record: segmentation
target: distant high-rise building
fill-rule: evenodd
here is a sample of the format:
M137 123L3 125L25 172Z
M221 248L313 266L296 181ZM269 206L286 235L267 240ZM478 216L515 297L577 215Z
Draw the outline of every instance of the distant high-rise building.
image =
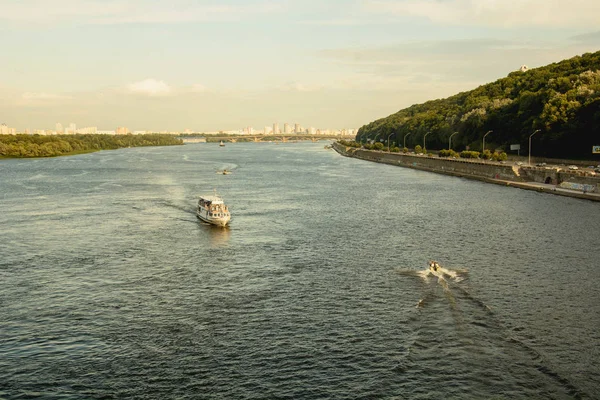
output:
M97 134L97 127L83 127L85 128L81 128L75 133L84 134Z
M294 133L298 134L301 133L301 128L299 124L297 123L295 123L294 128Z
M56 127L55 129L57 134L62 134L64 133L64 129L61 123L56 123Z
M0 134L3 135L16 135L16 128L13 128L9 127L4 123L0 125Z
M129 131L127 127L117 127L116 132L117 135L125 135L129 133Z
M272 128L268 126L265 126L264 128L264 132L263 132L265 135L270 133L272 132Z
M279 128L279 124L278 123L274 123L273 126L273 134L279 134L280 132Z
M69 132L67 133L72 134L75 134L77 129L76 128L76 124L74 123L70 123L69 126L68 130ZM66 133L68 132L64 132Z
M291 133L289 124L288 123L284 123L284 132L282 133L287 134Z

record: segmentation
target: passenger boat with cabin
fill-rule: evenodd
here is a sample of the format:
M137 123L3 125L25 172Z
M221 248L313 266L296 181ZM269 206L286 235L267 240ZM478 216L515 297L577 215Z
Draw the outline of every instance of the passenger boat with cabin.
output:
M197 217L201 220L207 223L223 227L229 223L231 216L228 207L225 205L223 200L215 191L213 195L203 195L199 198L197 210Z

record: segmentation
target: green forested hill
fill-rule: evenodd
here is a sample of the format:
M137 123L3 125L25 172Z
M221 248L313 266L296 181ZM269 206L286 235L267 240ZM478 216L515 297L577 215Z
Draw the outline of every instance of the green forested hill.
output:
M492 131L486 138L486 149L502 148L508 152L511 144L521 144L522 153L528 151L528 138L536 129L541 131L533 138L532 155L551 157L592 159L592 145L600 145L600 51L582 55L543 67L510 73L507 77L445 99L435 100L411 106L387 117L372 122L359 129L356 140L364 142L369 139L386 140L391 133L390 141L402 146L404 135L411 133L406 138L407 148L423 142L423 136L430 131L426 139L428 149L444 149L448 147L448 138L453 132L458 132L452 139L453 150L464 150L468 145L471 150L481 150L483 134Z

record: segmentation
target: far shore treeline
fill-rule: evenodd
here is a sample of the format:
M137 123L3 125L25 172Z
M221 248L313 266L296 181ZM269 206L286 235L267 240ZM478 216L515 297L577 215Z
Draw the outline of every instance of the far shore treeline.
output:
M156 146L181 145L183 141L171 135L161 134L129 135L82 134L72 135L54 135L50 136L20 134L16 135L0 135L0 156L25 158L34 157L49 157L92 152L102 150L109 150L127 147Z
M407 147L423 144L425 133L427 150L447 149L450 135L457 132L452 138L452 149L462 151L467 149L481 151L483 135L490 131L485 140L486 148L492 151L499 149L510 152L510 144L519 144L522 154L528 151L529 136L536 132L531 155L558 158L591 159L593 146L600 145L600 51L586 54L538 68L512 72L506 77L472 90L449 97L411 106L361 127L356 137L357 142L365 143L370 140L389 141L402 148L405 137Z

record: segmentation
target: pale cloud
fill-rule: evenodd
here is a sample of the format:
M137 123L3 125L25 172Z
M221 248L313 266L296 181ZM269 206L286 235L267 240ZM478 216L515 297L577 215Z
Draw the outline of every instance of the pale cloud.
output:
M26 0L22 1L6 1L0 2L0 21L29 22L54 24L58 22L63 22L67 20L87 21L90 19L116 15L127 12L128 8L126 5L107 1L85 0L53 0L51 3L46 0Z
M151 96L163 96L168 95L172 93L172 89L168 84L163 81L154 79L146 79L141 81L129 84L126 88L128 92L136 94Z
M263 1L245 5L224 5L217 2L210 4L200 4L186 0L174 0L167 2L150 2L143 0L132 0L127 2L106 0L102 1L94 0L24 0L17 2L0 2L0 21L11 21L20 23L31 22L49 25L64 22L75 22L79 24L116 24L139 23L171 23L217 21L236 21L248 16L276 13L282 11L283 7L280 3Z
M58 100L69 99L72 97L63 95L50 93L40 92L26 92L22 94L21 98L25 100Z
M319 55L349 72L340 75L339 79L329 82L333 86L337 85L351 89L390 91L411 90L421 88L436 97L451 95L458 91L470 90L480 85L504 77L524 64L534 68L590 51L590 45L561 45L554 43L532 43L508 40L486 39L476 40L448 40L402 43L392 46L332 49L320 51Z
M281 91L300 92L314 92L323 89L323 87L319 85L311 85L305 84L298 82L289 82L279 86L276 88Z
M298 23L302 25L327 26L350 26L369 25L375 23L374 21L362 19L354 18L334 18L332 19L325 19L305 20Z
M91 22L99 24L149 23L173 23L192 22L237 21L248 15L266 14L280 11L281 7L275 4L258 4L251 6L238 6L216 5L209 6L203 5L193 5L185 3L177 7L169 3L156 3L152 6L138 7L134 10L124 13L108 16L101 16Z
M188 91L194 93L203 93L207 91L207 89L204 85L200 84L194 84L189 87Z
M63 106L70 102L73 98L73 97L69 95L52 93L42 92L25 92L20 95L14 95L11 99L12 105L19 107L46 107Z
M600 47L600 31L595 31L597 32L592 32L584 34L577 35L570 38L568 39L578 42L595 44L595 45Z
M555 0L518 0L514 1L498 0L392 0L365 0L364 5L366 11L374 13L407 17L419 17L430 20L435 23L466 26L515 27L545 26L554 28L563 27L597 27L600 23L600 3L596 0L573 0L569 1Z

